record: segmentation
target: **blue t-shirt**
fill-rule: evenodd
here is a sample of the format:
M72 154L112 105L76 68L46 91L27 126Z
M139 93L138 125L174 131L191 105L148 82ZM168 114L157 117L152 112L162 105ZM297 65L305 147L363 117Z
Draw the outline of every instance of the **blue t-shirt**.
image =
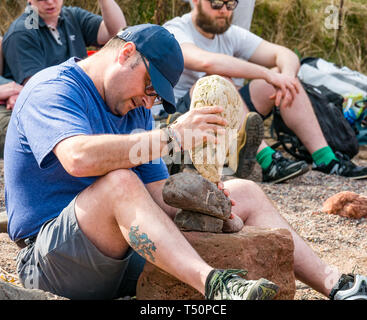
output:
M5 201L9 219L8 228L9 237L13 240L22 239L38 233L43 223L57 216L78 193L93 183L98 177L79 178L69 175L64 169L52 151L56 144L65 138L77 135L104 134L128 134L135 130L152 130L153 120L150 110L140 107L130 111L123 117L112 114L95 87L93 82L77 64L74 57L62 64L45 69L31 78L22 91L16 102L7 131L4 155ZM138 166L132 169L145 184L168 178L167 169L162 159L158 159L152 162Z

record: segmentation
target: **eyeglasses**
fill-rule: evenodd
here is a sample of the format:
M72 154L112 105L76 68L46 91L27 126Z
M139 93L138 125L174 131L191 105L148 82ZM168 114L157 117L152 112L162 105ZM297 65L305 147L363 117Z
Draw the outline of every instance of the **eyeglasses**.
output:
M150 79L150 84L145 87L145 91L144 91L147 96L155 97L154 105L162 104L163 102L163 100L158 94L155 90ZM140 54L146 68L148 75L149 73L149 68L146 61L145 62L145 57L141 54Z
M238 1L236 0L223 1L221 0L208 0L211 4L211 8L215 10L219 10L222 9L223 6L226 5L227 10L232 11L237 7L238 3Z

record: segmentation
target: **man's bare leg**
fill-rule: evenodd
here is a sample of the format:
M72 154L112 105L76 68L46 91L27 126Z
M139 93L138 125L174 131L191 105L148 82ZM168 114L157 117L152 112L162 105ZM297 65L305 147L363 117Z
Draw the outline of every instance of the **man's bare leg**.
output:
M280 111L282 117L285 123L299 138L311 154L320 149L328 145L325 139L315 114L311 103L303 87L301 85L301 89L293 101L291 107L281 108ZM250 84L250 93L252 101L257 111L263 115L266 115L270 113L274 105L274 100L270 100L269 97L275 92L274 87L263 80L253 80Z
M235 200L235 205L231 210L242 219L246 225L270 228L284 228L289 230L292 235L294 243L294 266L295 274L298 279L326 296L328 296L332 288L340 277L340 273L323 262L305 242L281 216L277 211L271 201L257 184L251 181L238 179L235 179L224 182L224 187L229 191L231 199Z
M160 268L182 281L190 285L204 295L205 291L205 282L209 273L213 268L206 264L184 237L171 220L152 198L142 183L133 171L120 169L112 172L101 178L79 195L76 201L75 209L78 222L81 229L94 245L105 255L117 259L123 257L130 245L135 251L143 248L136 240L142 239L146 243L145 258Z

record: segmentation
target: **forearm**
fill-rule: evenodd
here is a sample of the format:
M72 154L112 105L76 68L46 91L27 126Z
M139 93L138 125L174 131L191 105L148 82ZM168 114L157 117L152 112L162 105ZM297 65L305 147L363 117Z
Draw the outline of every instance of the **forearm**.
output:
M54 152L67 172L72 175L77 177L100 176L117 169L128 169L161 157L167 154L167 138L164 130L154 130L152 131L127 135L84 135L76 136L63 140L54 148Z
M1 52L1 48L0 51L0 75L2 75L3 71L3 58Z
M0 75L2 75L3 71L3 62L2 47L2 41L3 37L1 35L0 38Z
M298 73L300 66L300 64L298 56L290 50L286 48L282 48L278 53L276 57L276 65L279 69L281 73L291 76L296 77Z
M101 9L103 20L105 24L107 30L110 35L110 37L114 36L120 29L126 27L127 23L124 15L121 9L117 3L113 0L99 0L99 4Z
M249 62L242 59L237 58L222 54L214 54L202 64L202 66L199 65L190 67L189 65L188 68L191 69L204 72L208 74L216 74L232 78L258 79L262 79L266 80L268 77L269 70L265 67L255 64Z

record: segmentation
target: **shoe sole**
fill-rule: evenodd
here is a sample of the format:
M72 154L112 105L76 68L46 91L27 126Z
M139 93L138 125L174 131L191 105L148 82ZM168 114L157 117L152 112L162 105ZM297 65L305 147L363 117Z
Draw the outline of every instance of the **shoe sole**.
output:
M351 177L346 177L349 178L352 180L354 180L367 179L367 175L363 175L365 176Z
M340 291L337 292L334 298L336 300L367 300L367 277L358 275L356 275L355 283L354 284L352 288L346 290ZM365 293L359 291L363 285Z
M264 128L263 121L260 115L253 112L251 112L246 115L244 122L244 128L241 128L239 135L241 139L237 152L238 152L238 166L235 175L240 178L244 179L250 175L253 169L256 162L256 156L259 146L263 140L264 134Z
M336 175L341 177L350 179L351 180L358 180L367 179L367 175L360 176L354 177L350 177L338 175L334 173L331 175ZM320 170L314 169L311 170L317 171L323 173L327 175L330 175L330 173L326 173Z
M297 177L298 176L302 175L310 170L308 166L303 166L305 167L301 168L297 171L287 176L280 178L279 179L274 181L266 182L265 183L271 184L275 184L283 182L286 180Z
M249 291L248 296L247 294L246 300L272 300L277 294L279 290L279 287L275 284L265 279L262 278L257 281Z

